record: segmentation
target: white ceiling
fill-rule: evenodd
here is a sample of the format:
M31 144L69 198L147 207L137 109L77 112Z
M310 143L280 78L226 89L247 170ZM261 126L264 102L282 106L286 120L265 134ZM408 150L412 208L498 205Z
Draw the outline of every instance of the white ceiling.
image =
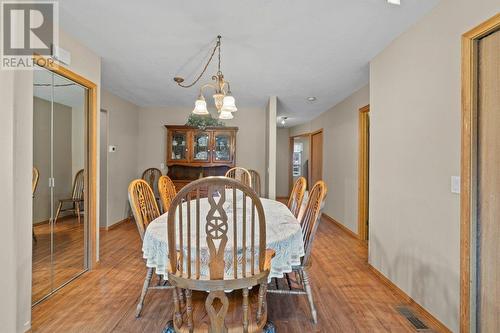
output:
M214 1L182 1L160 0L136 1L114 0L60 0L60 19L62 28L102 57L102 83L104 88L140 106L184 106L191 111L198 89L183 89L175 85L172 79L177 74L191 79L197 74L208 54L217 35L222 34L222 69L240 108L264 107L269 95L276 95L279 99L279 115L288 116L288 125L300 123L311 119L334 105L368 82L370 60L395 38L431 9L440 0L402 0L401 6L388 5L385 0L263 0L241 1L228 0ZM310 95L318 98L313 104L305 99ZM215 67L211 66L210 75L215 72ZM202 83L211 79L208 74Z

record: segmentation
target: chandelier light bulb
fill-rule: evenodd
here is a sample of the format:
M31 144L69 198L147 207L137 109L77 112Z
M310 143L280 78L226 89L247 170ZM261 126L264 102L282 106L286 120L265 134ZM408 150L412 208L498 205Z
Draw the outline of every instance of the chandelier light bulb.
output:
M235 104L235 98L231 95L229 93L224 97L223 102L222 110L226 111L233 112L237 111L237 108Z
M207 105L203 95L200 95L196 101L195 103L195 107L192 112L193 114L202 115L208 115L209 113L207 109Z
M219 114L219 119L226 120L232 119L234 118L232 114L232 112L223 110L221 110L221 112Z

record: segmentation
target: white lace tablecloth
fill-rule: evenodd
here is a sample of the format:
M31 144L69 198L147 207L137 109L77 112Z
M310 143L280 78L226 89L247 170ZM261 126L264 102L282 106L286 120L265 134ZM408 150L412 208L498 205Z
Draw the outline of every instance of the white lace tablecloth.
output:
M266 220L266 240L267 248L275 250L276 254L271 263L271 268L269 279L273 277L283 277L283 273L288 273L292 271L292 266L300 265L300 259L304 254L304 249L300 224L297 220L284 204L273 200L261 198ZM166 278L167 274L168 251L167 240L167 212L150 223L146 230L143 243L143 256L146 261L147 267L154 268L157 274L162 275ZM200 216L205 217L209 209L208 199L200 199ZM205 251L201 251L201 258L203 264L208 261L208 252L205 247ZM231 196L227 195L227 201L224 205L226 210L231 210ZM231 253L232 249L232 240L227 242L226 253ZM200 238L204 239L204 223L200 229L201 233ZM226 276L230 275L231 267L226 267ZM227 265L231 266L231 260L226 260ZM191 209L196 205L192 202ZM236 216L241 217L241 212ZM233 232L228 232L229 237ZM201 244L202 250L205 245ZM247 227L251 224L247 222ZM241 220L237 222L241 225ZM237 244L242 244L239 240ZM201 221L205 221L202 217ZM184 244L188 243L184 240ZM258 226L256 228L258 232Z

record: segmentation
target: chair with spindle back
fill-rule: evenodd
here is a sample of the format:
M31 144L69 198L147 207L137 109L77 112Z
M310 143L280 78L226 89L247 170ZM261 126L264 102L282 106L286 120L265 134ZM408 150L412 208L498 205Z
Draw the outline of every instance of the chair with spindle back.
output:
M160 199L158 185L159 178L162 176L162 171L156 168L148 168L142 173L141 178L142 179L146 181L153 191L156 200L158 204L159 206L160 204ZM160 212L162 211L161 208L163 207L158 207L160 208Z
M34 199L35 194L38 183L39 177L39 170L35 167L33 167L32 170L32 198ZM34 241L37 242L37 240L33 227L32 229L32 236Z
M144 180L140 179L136 179L129 184L128 191L128 198L141 240L143 240L146 228L153 220L160 216L160 212L157 203L156 199L152 190L148 183ZM153 268L148 267L141 294L136 310L136 317L140 317L141 312L143 307L146 294L149 289L171 289L171 286L159 285L151 288L150 285L153 273Z
M251 179L251 187L259 196L263 195L261 193L261 180L260 175L256 170L250 169L247 171L250 173Z
M167 212L173 199L177 193L175 186L170 177L164 175L159 178L158 183L158 188L162 205L163 209L163 212Z
M207 291L208 295L205 302L205 306L210 322L208 331L212 333L227 332L225 320L229 304L225 291L241 289L243 294L242 309L243 318L242 322L243 332L248 332L250 328L262 332L267 320L266 291L271 260L275 252L266 248L266 224L264 212L260 199L251 188L239 181L225 177L207 177L193 182L184 187L174 199L168 212L167 235L169 256L168 281L179 290L185 289L185 315L183 315L178 295L174 292L174 312L173 319L166 332L193 331L192 291ZM248 300L249 288L259 285L259 290L255 324L249 325L249 311ZM222 305L217 311L215 305L216 301ZM201 192L207 193L207 198L201 198Z
M326 184L322 181L318 181L313 187L309 194L309 198L304 212L300 221L301 225L305 254L301 259L301 265L292 267L297 279L297 283L301 285L301 289L296 289L292 287L291 281L289 275L286 276L286 284L287 289L268 289L268 293L284 294L307 295L308 301L314 324L317 324L317 314L313 299L311 286L307 270L311 265L311 254L313 242L321 217L325 199L327 194L327 189Z
M248 186L251 186L252 182L252 178L250 173L247 169L240 167L235 167L230 169L226 172L225 177L231 178L239 181Z
M54 221L54 225L55 224L61 212L71 212L77 216L78 221L79 225L81 221L81 214L84 207L84 169L81 169L76 173L73 184L71 198L60 199ZM70 203L72 205L68 208L65 208L62 206L66 203Z
M305 190L306 190L307 182L305 178L303 177L299 177L294 184L293 188L290 195L287 205L290 210L295 217L297 217L301 207L304 194Z

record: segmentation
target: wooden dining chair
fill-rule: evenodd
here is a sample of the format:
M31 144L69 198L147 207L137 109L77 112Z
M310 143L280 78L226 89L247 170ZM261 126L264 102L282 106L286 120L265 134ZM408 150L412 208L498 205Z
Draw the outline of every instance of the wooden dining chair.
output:
M170 206L173 199L177 193L175 186L170 177L164 175L159 178L158 183L158 188L162 205L163 211L163 212L167 212L168 211Z
M251 169L247 170L249 171L251 178L251 187L259 196L263 195L261 193L261 181L260 174L255 170Z
M208 332L215 333L227 332L225 318L230 304L224 290L242 290L242 332L255 331L262 332L267 321L266 290L271 261L275 251L266 249L266 221L261 201L254 191L242 182L225 177L207 177L193 182L184 187L173 200L168 213L167 234L169 258L168 281L177 288L178 292L174 292L174 315L165 332L194 331L196 325L193 321L192 300L192 291L208 291L205 307L210 322ZM249 288L259 286L256 315L249 325ZM206 215L200 216L200 208L201 200L208 200L209 209ZM185 309L183 309L177 293L184 290L185 298ZM207 199L200 199L200 193L207 191ZM242 196L242 200L237 200L237 195ZM216 304L222 305L217 309Z
M128 191L128 198L141 240L145 239L144 238L145 231L150 222L160 216L160 212L157 203L156 199L152 190L148 183L142 179L136 179L129 184ZM171 285L163 285L159 284L155 286L150 286L153 273L153 268L148 267L142 290L136 310L136 317L140 317L144 303L145 297L149 289L171 289Z
M325 199L327 194L327 189L326 184L322 181L318 181L313 187L309 194L309 199L307 203L305 211L300 221L304 245L305 254L301 259L301 264L292 268L296 278L296 283L300 288L294 288L288 273L283 284L276 283L277 289L268 288L268 293L302 295L306 295L308 300L312 317L315 324L317 323L317 312L314 304L310 280L307 270L311 265L311 255L313 242L321 217ZM280 286L286 285L286 289L279 289Z
M306 179L303 177L299 177L294 184L293 188L290 195L287 205L290 210L295 217L297 217L299 213L302 204L304 193L306 189L307 183Z
M158 185L158 181L162 174L161 170L156 168L148 168L142 173L141 178L142 179L146 181L153 191L157 200L159 199Z
M36 189L38 184L39 176L39 170L35 167L33 167L32 170L32 197L34 200ZM34 241L37 242L37 239L32 226L32 236Z
M61 212L71 212L77 216L78 221L79 225L81 221L81 214L84 207L84 169L81 169L76 173L73 184L71 198L60 199L59 202L54 221L54 225L55 224ZM70 206L64 209L64 204L70 204Z
M240 167L235 167L230 169L226 172L225 177L231 178L239 181L248 186L251 186L252 182L252 178L250 173L247 169Z

